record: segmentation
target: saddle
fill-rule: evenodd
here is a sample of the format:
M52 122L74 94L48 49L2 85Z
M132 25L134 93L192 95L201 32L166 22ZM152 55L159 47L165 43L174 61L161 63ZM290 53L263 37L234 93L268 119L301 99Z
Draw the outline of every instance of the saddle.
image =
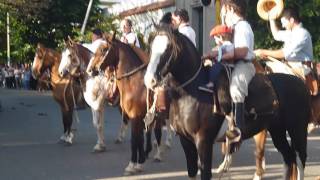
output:
M261 130L256 127L262 127L261 123L265 124L271 117L276 116L279 106L278 97L268 76L262 73L256 73L249 84L248 89L248 95L245 99L245 113L244 111L245 117L245 124L243 128L242 137L245 139L252 136ZM229 109L225 98L223 101L219 102L220 106L224 109L222 111L226 113L231 112L226 109ZM225 71L231 73L231 68ZM232 126L229 122L229 127ZM217 100L219 98L214 98Z
M273 87L271 82L266 75L260 74L256 74L253 78L249 84L248 91L248 95L245 100L245 103L246 109L249 115L253 115L251 120L254 120L258 118L258 116L263 116L274 115L279 105L277 95Z

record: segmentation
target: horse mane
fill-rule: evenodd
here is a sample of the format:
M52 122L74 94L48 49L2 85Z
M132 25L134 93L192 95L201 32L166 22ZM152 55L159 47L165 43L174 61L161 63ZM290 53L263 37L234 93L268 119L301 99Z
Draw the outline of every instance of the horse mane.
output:
M140 62L143 63L147 63L141 58L140 57L130 44L127 44L122 42L118 39L117 38L113 38L112 41L113 42L108 42L112 45L110 46L119 45L121 47L125 48L126 52L130 54L128 55L131 56L131 57L136 59Z

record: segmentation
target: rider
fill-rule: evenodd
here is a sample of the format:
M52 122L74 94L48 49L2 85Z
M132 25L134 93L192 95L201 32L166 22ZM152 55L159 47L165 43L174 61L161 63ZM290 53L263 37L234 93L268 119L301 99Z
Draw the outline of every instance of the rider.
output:
M249 83L255 74L255 68L252 62L254 55L253 51L254 43L254 35L250 25L245 19L246 2L242 0L225 0L221 10L221 15L223 22L225 22L228 27L233 27L234 33L233 38L234 48L234 69L232 73L230 87L230 92L233 103L235 103L235 117L236 127L231 130L227 130L226 135L231 141L236 142L241 140L241 133L240 129L242 129L244 125L244 102L245 98L248 94L248 87Z
M177 28L180 33L183 34L190 39L195 46L196 46L196 37L195 32L191 26L190 27L189 21L189 17L188 12L184 9L176 9L172 14L172 24L173 24L175 28Z
M209 36L214 37L217 46L212 49L213 50L209 52L203 56L202 57L203 60L208 59L216 59L219 63L221 60L223 55L223 59L226 60L233 59L234 57L234 46L231 41L232 41L232 28L229 27L225 25L216 25L211 31ZM217 75L220 71L220 67L218 70L214 65L210 70L210 75L209 80L211 81L204 86L200 86L199 89L210 93L213 93L214 82L215 82Z
M285 30L279 30L274 19L270 19L270 25L272 34L275 40L284 42L284 45L282 49L274 50L261 49L255 50L255 55L264 58L268 56L279 59L285 59L293 70L299 77L306 78L306 81L312 81L311 69L308 65L313 59L313 52L311 36L309 32L303 27L300 19L299 14L297 10L290 8L286 8L283 12L281 19L281 23ZM281 72L285 73L282 69Z
M85 47L88 48L91 52L95 53L99 46L103 43L105 43L105 41L103 39L103 34L102 30L97 28L92 31L92 43L87 43L81 44Z
M132 31L132 21L129 19L125 19L121 21L120 25L123 33L121 39L120 37L121 42L122 42L129 44L134 44L136 47L140 47L140 45L137 35L133 32Z

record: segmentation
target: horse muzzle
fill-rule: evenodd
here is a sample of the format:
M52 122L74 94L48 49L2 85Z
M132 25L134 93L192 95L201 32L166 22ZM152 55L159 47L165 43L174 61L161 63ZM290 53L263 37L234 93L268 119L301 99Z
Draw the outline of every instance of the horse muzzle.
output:
M154 90L157 85L159 81L157 80L156 76L152 75L153 74L146 73L144 79L145 84L148 89L150 89Z
M68 71L66 70L63 70L59 71L59 76L61 77L65 77L68 73Z

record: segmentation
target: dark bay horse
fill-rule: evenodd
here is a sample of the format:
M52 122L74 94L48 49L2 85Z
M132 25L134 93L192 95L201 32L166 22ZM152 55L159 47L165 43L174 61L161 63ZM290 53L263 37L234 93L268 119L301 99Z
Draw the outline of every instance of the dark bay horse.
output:
M89 72L97 69L104 71L107 67L115 70L116 83L120 96L120 107L131 122L131 160L125 170L125 174L132 174L141 171L143 163L145 162L146 156L144 149L144 135L143 137L144 124L143 120L147 111L147 91L144 85L143 80L145 69L147 65L145 61L130 45L123 43L116 39L115 40L115 35L105 35L106 44L102 44L96 52L94 57L89 64L92 66L87 69ZM161 148L159 147L161 140L161 122L155 126L155 135L157 140L158 146L157 154L161 154ZM146 153L148 153L148 149L150 149L151 144L147 141L147 148Z
M212 145L226 115L232 113L232 106L229 89L229 82L225 71L219 75L215 99L198 91L198 86L207 82L207 77L198 53L190 40L178 32L167 26L163 26L157 29L157 33L152 45L151 56L145 77L145 83L147 87L152 89L159 85L167 74L171 73L178 85L171 87L170 120L171 124L180 136L180 140L186 156L188 172L189 177L194 178L199 168L201 172L201 179L210 179L212 175L211 173L212 153ZM303 173L307 154L306 150L307 146L307 124L310 117L310 98L306 88L301 80L293 76L282 74L272 74L266 76L256 75L249 87L249 94L246 100L246 108L250 115L246 117L246 126L243 131L244 140L267 128L271 136L274 144L283 157L285 165L284 174L284 179L293 179L298 178L298 175L303 178ZM220 107L220 113L212 113L213 99L215 104ZM286 136L287 131L291 139L291 144L287 141ZM296 158L301 161L301 167L298 162ZM257 112L251 115L251 110ZM198 157L200 162L198 167ZM262 109L267 111L259 111Z
M84 101L82 94L77 83L73 83L72 77L68 76L64 78L60 78L58 74L58 69L60 62L61 58L61 54L53 49L47 48L38 43L35 55L32 68L32 74L35 79L41 77L48 68L50 72L50 81L52 89L52 93L53 97L60 107L62 113L62 117L64 129L64 133L61 137L60 140L69 144L72 144L74 136L71 129L73 118L74 103L72 96L76 97L75 99L75 103L79 105L83 105Z

